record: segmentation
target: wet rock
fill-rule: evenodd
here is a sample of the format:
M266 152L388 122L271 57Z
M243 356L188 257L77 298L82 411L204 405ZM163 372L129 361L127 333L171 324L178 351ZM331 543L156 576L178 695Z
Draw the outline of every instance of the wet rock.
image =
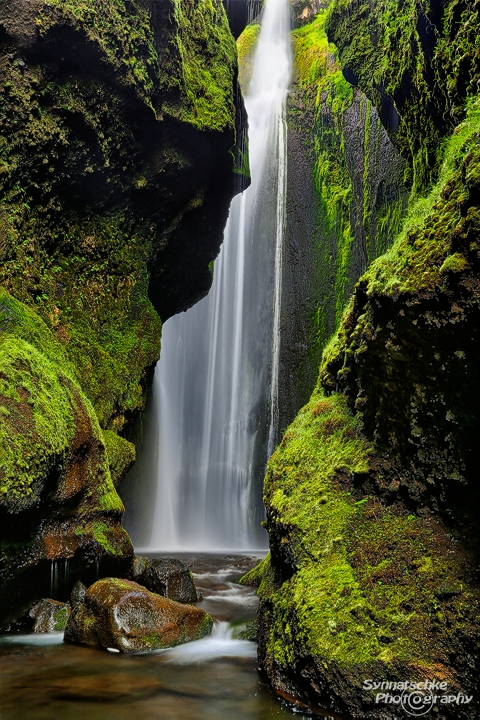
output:
M70 614L70 605L51 599L42 599L32 607L29 613L30 618L34 618L34 623L32 629L34 633L48 633L64 631Z
M79 603L84 601L88 588L84 583L79 580L74 585L71 592L70 599L70 604L72 608L76 606Z
M184 603L194 603L200 601L202 597L195 587L192 576L186 564L180 560L171 558L163 558L150 560L144 557L136 557L132 565L132 575L134 580L153 592L157 593L177 602Z
M67 642L117 650L124 653L129 653L164 648L199 639L210 633L213 623L212 618L202 610L175 602L152 592L134 582L115 578L107 578L98 581L88 589L84 602L78 603L72 612L66 627L64 639Z
M243 640L254 642L257 642L258 630L258 624L256 618L255 620L247 622L242 623L236 626L232 630L232 636L234 639Z

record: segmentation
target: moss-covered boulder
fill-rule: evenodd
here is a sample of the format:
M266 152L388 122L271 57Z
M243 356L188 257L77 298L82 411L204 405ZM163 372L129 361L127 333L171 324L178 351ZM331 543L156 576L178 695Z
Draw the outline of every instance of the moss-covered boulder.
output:
M43 599L30 610L29 615L34 621L32 629L34 633L43 633L64 632L71 609L68 604L49 599Z
M280 446L270 460L265 487L271 554L244 582L259 584L260 606L258 628L260 662L278 692L335 713L350 713L354 716L396 717L398 709L374 702L376 693L363 689L364 681L417 682L436 679L446 681L451 692L475 693L477 681L476 656L480 634L477 621L480 604L480 595L474 581L474 562L433 514L409 512L400 502L386 506L373 494L367 495L356 488L355 479L367 476L375 460L374 448L364 435L360 418L350 413L345 395L326 396L318 391L288 430ZM471 710L456 708L445 717L471 717Z
M3 623L7 624L33 600L51 593L55 571L51 565L60 559L71 560L71 583L78 577L82 557L92 560L110 559L119 572L126 569L133 550L130 539L120 523L124 508L112 482L103 435L95 412L76 379L74 369L57 339L35 312L2 290L0 294L0 452L0 549L2 564L0 593Z
M65 630L65 641L102 648L111 648L124 653L140 652L168 647L199 639L210 633L213 623L212 618L202 610L189 605L181 604L151 592L134 582L112 578L107 578L97 582L89 588L84 602L80 603L73 609Z
M427 506L459 532L463 542L478 554L478 516L480 509L480 495L477 479L480 458L477 434L480 418L479 332L480 311L479 270L480 206L480 103L470 102L466 120L458 126L445 146L445 155L438 182L427 197L413 205L409 221L390 251L373 264L358 286L339 333L327 348L320 372L321 383L328 392L338 388L346 394L351 409L360 414L365 434L375 443L376 459L368 480L357 482L390 502L400 499L409 507Z
M32 3L13 0L0 6L0 284L5 291L0 298L0 446L0 524L2 627L31 600L49 596L66 600L76 579L92 582L103 574L126 574L132 558L132 544L120 524L123 508L115 489L135 459L135 449L126 437L129 425L144 408L147 387L160 351L161 322L205 296L213 279L210 265L218 253L231 197L247 183L238 160L245 133L241 96L236 87L236 49L221 0L72 1L40 0Z

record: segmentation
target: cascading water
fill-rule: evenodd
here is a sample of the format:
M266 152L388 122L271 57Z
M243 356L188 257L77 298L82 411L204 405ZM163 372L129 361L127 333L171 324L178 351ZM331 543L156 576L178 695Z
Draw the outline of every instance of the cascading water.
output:
M245 102L249 119L249 140L252 183L249 189L233 200L221 252L215 265L214 282L209 295L186 313L172 318L164 326L161 357L154 378L154 405L149 437L156 436L155 449L148 448L148 464L143 463L142 472L153 478L157 488L150 538L145 527L130 530L136 543L151 551L167 551L191 548L207 550L247 550L267 544L261 527L261 479L275 439L278 396L280 309L286 173L285 106L291 71L289 0L267 0L255 56L253 74Z

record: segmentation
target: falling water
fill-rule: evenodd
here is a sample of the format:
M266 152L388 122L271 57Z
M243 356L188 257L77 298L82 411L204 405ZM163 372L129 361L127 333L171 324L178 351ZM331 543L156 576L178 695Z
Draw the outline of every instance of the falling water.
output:
M249 137L252 184L248 190L233 200L221 252L215 264L214 280L210 295L186 313L172 318L164 326L161 357L155 373L153 421L156 443L145 472L155 477L157 488L151 537L138 535L134 539L151 550L205 549L252 549L266 544L261 526L261 478L275 439L278 396L280 308L286 172L285 106L291 71L289 0L267 0L254 62L253 74L245 102L249 118Z

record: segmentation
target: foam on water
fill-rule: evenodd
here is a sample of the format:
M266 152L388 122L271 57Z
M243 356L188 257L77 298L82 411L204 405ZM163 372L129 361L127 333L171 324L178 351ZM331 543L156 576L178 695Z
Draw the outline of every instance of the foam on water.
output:
M248 641L237 640L232 638L232 628L229 622L216 622L214 626L211 635L201 640L189 643L164 651L164 658L166 662L179 665L196 664L211 661L220 658L228 657L255 658L257 653L256 644Z
M56 645L63 643L64 632L58 632L56 633L37 633L4 635L0 636L0 644L19 644L43 646Z

